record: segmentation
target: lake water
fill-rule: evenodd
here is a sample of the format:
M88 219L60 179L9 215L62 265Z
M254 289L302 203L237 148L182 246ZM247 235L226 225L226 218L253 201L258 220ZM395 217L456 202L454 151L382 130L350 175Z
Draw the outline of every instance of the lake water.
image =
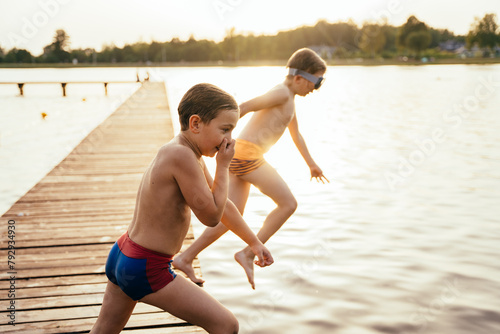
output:
M324 184L309 181L309 170L287 134L265 156L290 186L299 203L297 211L267 245L276 260L270 268L256 268L256 291L251 290L243 271L231 258L245 244L229 232L200 255L206 290L234 312L240 322L240 333L354 333L499 333L500 326L500 65L433 66L329 67L324 87L310 96L296 98L299 126L313 157L332 183ZM110 97L104 97L102 86L88 87L68 86L68 97L62 99L60 86L25 86L25 97L19 97L17 87L0 85L0 180L2 188L0 211L4 211L70 152L72 148L138 87L133 85L109 85ZM211 82L230 92L241 102L263 93L283 79L284 69L277 67L237 68L164 68L148 69L152 79L165 80L173 115L184 92L195 83ZM134 80L136 69L0 69L0 81L37 80L64 78ZM256 232L274 203L253 188L244 217ZM199 235L203 227L195 222L195 234ZM244 117L235 131L235 135L246 122ZM40 112L46 112L49 116L43 121Z

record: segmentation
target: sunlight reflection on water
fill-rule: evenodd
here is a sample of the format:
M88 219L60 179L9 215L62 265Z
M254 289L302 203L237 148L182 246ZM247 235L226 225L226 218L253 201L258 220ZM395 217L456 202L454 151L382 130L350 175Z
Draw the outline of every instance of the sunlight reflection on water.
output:
M500 189L500 113L500 65L434 66L329 67L326 84L318 92L296 100L300 129L314 158L332 183L324 185L309 181L309 170L286 133L265 157L284 178L299 202L299 209L268 243L276 262L270 268L256 269L257 291L252 291L241 268L232 259L232 254L245 244L229 233L199 255L207 290L237 315L242 333L494 333L500 330L499 201ZM285 70L278 67L244 68L166 68L150 69L151 75L165 80L174 119L178 102L187 89L197 82L214 83L232 94L241 102L263 93L282 80ZM253 188L244 217L254 231L258 230L264 218L273 207L273 202ZM0 90L1 104L26 115L39 113L35 100L30 106ZM202 226L195 223L195 235L201 234ZM235 131L236 135L246 122L245 117ZM22 159L10 151L8 158ZM480 85L484 80L492 82L489 87ZM213 160L207 159L207 164L213 168ZM54 110L64 107L55 103Z
M429 67L332 67L327 73L328 81L319 92L296 100L300 128L314 158L332 182L326 185L309 182L309 171L287 134L265 157L286 180L299 202L299 209L268 243L277 262L269 268L256 270L257 291L251 291L242 270L232 259L232 254L245 245L233 235L228 234L200 255L207 290L237 314L243 333L489 333L500 328L499 277L500 269L495 258L500 256L497 203L500 193L500 157L499 142L500 66L433 66ZM215 69L197 72L202 81L210 81L235 94L240 102L264 92L272 81L279 82L284 73L281 68L243 69L235 68L221 74ZM272 201L252 190L244 217L256 232L273 205ZM494 74L497 85L493 92L479 102L474 112L459 114L455 105L464 105L474 94L482 79ZM178 76L165 80L182 92L195 82L188 81L181 90ZM443 141L430 143L435 130L443 134ZM169 88L171 105L175 106L181 95L174 96ZM396 184L390 182L390 175L398 177ZM238 78L249 78L241 83Z

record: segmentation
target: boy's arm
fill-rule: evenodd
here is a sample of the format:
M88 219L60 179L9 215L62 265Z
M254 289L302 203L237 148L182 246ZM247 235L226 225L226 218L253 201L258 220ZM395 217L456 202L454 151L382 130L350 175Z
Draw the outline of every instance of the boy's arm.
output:
M262 110L263 109L270 108L274 106L284 104L290 97L288 91L284 89L273 89L268 92L262 95L252 99L243 103L239 106L240 110L240 118L249 112Z
M186 202L198 219L204 224L211 227L216 226L222 217L226 203L228 190L228 169L229 163L234 153L234 140L228 144L225 138L217 155L217 167L214 181L209 185L206 180L204 170L191 151L180 148L173 155L171 166L175 179Z
M262 267L270 265L274 262L272 255L247 225L237 208L231 200L227 199L225 209L221 221L224 225L244 241L244 242L248 244L252 251L258 258L256 264ZM213 181L206 166L204 167L206 180L209 186L212 186Z
M308 150L304 140L298 129L298 123L297 118L295 113L293 118L288 126L289 131L293 141L302 156L306 162L310 169L311 175L311 180L313 177L324 183L324 180L329 181L323 174L322 170L319 167L314 161L311 156Z

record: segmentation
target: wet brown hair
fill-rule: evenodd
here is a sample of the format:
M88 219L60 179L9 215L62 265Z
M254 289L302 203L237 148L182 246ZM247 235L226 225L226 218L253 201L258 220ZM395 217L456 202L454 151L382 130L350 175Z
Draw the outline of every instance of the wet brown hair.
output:
M213 119L217 117L221 110L238 110L239 108L237 103L233 97L223 90L211 84L206 83L202 83L194 86L187 91L181 100L178 107L179 120L181 125L181 131L189 130L189 120L192 115L198 115L201 119L202 122L208 124Z
M293 68L305 71L311 74L313 74L319 71L326 71L327 67L325 62L317 53L312 50L308 48L303 48L294 52L289 59L287 64L287 68Z

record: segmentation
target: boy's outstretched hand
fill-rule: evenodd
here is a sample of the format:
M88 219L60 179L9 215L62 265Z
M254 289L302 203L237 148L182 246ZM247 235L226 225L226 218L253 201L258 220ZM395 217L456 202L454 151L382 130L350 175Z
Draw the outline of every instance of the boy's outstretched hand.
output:
M314 166L310 166L311 177L311 181L315 177L317 182L321 181L324 185L325 183L325 179L329 184L329 181L323 174L322 170L316 165L312 165Z

